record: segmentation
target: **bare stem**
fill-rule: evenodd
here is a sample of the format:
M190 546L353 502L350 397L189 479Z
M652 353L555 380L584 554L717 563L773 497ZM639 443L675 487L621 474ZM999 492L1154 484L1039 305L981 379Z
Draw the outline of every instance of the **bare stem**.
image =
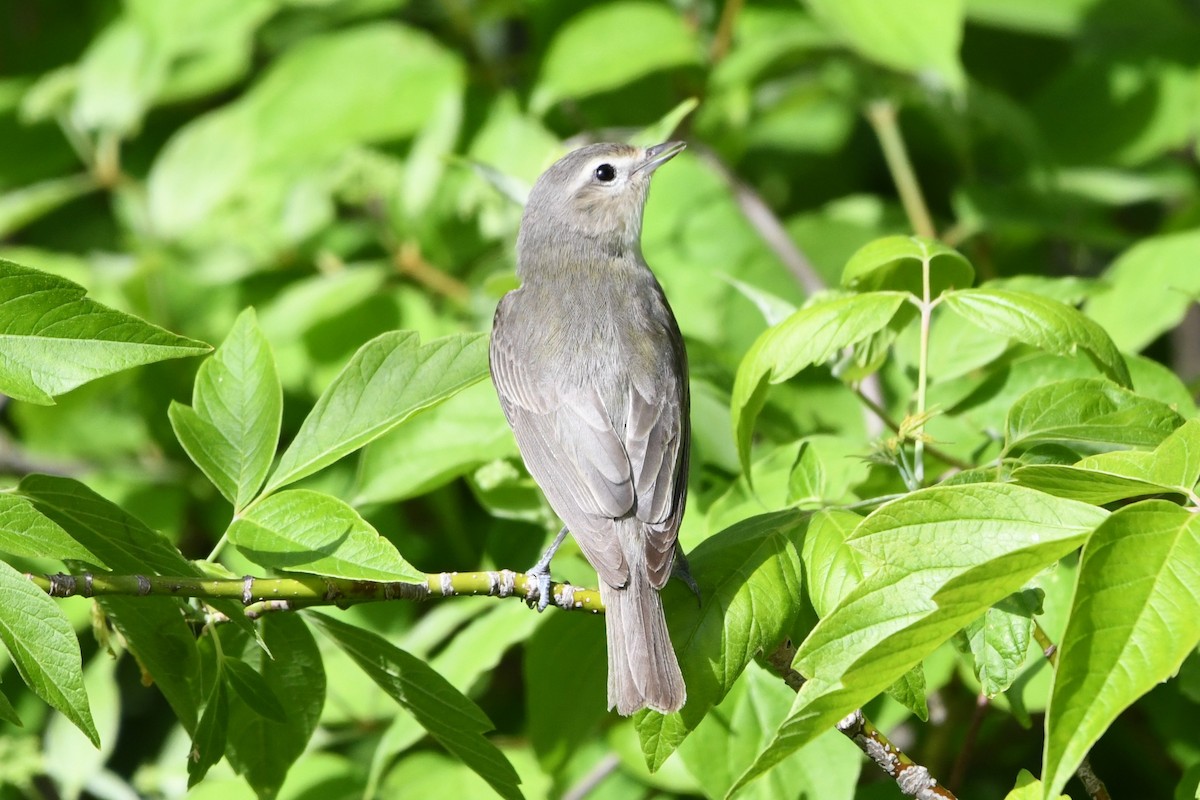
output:
M726 0L724 5L710 53L710 60L714 66L722 60L729 51L732 41L734 24L743 4L743 0Z
M870 397L857 388L855 393L868 409L887 427L894 432L900 432L899 424L892 420L885 410ZM930 455L958 469L963 470L973 469L974 465L949 454L931 445L926 444L924 450Z
M930 275L930 258L927 254L922 260L922 300L920 304L920 335L916 415L918 422L914 440L914 472L917 486L924 484L924 451L925 447L924 436L928 374L929 339L932 310Z
M413 243L405 243L396 251L393 261L397 268L404 274L409 276L426 287L461 304L467 303L470 298L470 289L466 284L427 262Z
M928 238L936 238L936 230L934 226L897 123L897 110L889 99L879 99L870 102L866 109L866 115L879 141L884 156L907 216L915 233Z

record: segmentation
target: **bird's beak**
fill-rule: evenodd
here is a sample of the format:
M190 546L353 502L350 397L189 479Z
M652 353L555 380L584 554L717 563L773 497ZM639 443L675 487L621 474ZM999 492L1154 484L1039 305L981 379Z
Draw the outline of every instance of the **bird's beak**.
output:
M686 148L686 143L681 141L669 141L646 148L644 160L634 169L634 173L641 172L652 173L660 166L668 161Z

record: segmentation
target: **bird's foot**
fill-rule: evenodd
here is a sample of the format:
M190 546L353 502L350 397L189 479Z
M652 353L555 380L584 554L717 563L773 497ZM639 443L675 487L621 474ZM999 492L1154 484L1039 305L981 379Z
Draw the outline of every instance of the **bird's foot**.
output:
M674 563L672 570L672 576L683 581L696 597L698 605L702 605L702 597L700 589L690 570L690 566L681 549L677 547Z
M549 569L552 558L564 540L568 532L568 527L564 526L536 564L527 571L526 599L532 608L535 601L539 613L545 610L553 599L552 590L552 580Z

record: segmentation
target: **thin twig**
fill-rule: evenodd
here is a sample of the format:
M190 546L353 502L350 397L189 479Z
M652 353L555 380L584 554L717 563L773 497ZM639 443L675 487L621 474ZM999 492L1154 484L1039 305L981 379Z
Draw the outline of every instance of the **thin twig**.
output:
M886 162L911 225L916 234L929 238L937 238L935 228L897 123L897 110L889 99L878 99L867 104L866 116L878 139Z
M975 707L967 730L964 736L957 756L952 767L947 785L954 791L959 790L966 774L978 735L987 712L990 707L990 701L985 693L980 692L976 699Z
M903 793L918 800L955 800L955 795L947 788L939 784L930 774L927 768L918 764L890 741L863 713L860 708L837 723L836 728L857 746L894 780ZM791 667L796 654L796 649L792 642L786 640L766 658L769 666L776 671L789 687L798 692L804 683L804 677Z
M401 272L428 288L461 304L466 304L470 298L470 289L466 284L441 270L426 261L414 243L406 242L395 251L393 262Z
M813 294L825 289L825 282L804 254L792 240L783 224L757 192L737 176L712 149L697 143L691 143L690 148L722 178L730 189L739 208L747 220L767 246L788 269L806 293Z
M726 0L722 12L710 52L710 61L713 66L720 62L728 52L732 43L734 25L743 5L743 0Z
M583 800L620 766L620 759L615 753L609 753L604 757L576 783L562 795L562 800Z

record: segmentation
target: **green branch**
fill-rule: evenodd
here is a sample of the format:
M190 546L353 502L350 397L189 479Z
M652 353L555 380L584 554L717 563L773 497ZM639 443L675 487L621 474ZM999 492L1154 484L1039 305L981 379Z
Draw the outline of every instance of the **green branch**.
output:
M360 603L399 600L420 600L458 596L492 596L528 599L533 585L524 573L501 570L496 571L429 573L424 583L387 582L308 576L281 578L246 577L238 579L215 579L191 577L99 574L94 573L39 575L25 573L28 579L53 597L140 596L170 596L208 600L227 599L239 601L253 617L265 611L291 610L324 605L343 607ZM556 583L551 587L553 605L564 610L584 610L603 614L604 607L597 590Z

